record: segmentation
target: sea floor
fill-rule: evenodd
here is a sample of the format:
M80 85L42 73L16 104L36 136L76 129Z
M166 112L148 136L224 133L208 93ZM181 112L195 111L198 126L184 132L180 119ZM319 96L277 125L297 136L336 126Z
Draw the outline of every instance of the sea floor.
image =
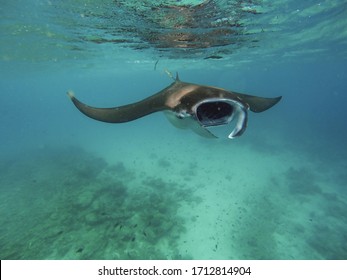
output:
M172 135L164 135L155 141L148 134L142 137L117 139L105 138L102 147L93 144L79 145L73 143L64 147L40 145L19 154L0 159L0 225L0 259L347 259L347 200L345 167L329 166L321 160L313 160L309 153L284 147L283 139L266 137L262 144L247 137L229 142L209 140L172 128Z

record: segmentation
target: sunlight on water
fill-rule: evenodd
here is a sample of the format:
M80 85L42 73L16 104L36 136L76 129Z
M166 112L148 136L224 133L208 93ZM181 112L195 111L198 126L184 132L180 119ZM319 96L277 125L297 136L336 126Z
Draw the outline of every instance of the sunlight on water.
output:
M237 61L243 60L246 53L248 60L261 57L281 59L294 56L308 57L327 56L332 43L336 52L345 56L347 16L343 1L260 1L228 1L224 0L218 1L92 1L25 1L13 1L6 3L1 9L5 12L1 24L1 58L3 62L15 61L60 63L66 61L72 61L76 64L87 66L89 61L94 58L100 62L113 60L119 63L125 62L133 64L138 61L143 62L169 58L184 59L191 59L198 65L206 60L222 60L233 65Z

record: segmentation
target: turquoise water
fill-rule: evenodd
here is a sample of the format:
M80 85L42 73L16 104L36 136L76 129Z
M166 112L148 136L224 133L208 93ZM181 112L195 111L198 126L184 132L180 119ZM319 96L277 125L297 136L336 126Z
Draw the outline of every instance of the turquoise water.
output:
M0 78L1 130L0 163L0 259L347 259L347 114L345 109L347 84L347 28L346 1L140 1L71 1L5 1L1 6ZM73 90L78 98L93 106L110 107L135 102L161 90L173 81L164 71L179 72L182 81L220 87L239 92L268 97L283 96L281 103L261 114L250 113L248 128L240 138L229 140L203 138L188 130L180 130L172 126L161 112L128 123L110 124L94 121L78 112L66 95L66 90Z

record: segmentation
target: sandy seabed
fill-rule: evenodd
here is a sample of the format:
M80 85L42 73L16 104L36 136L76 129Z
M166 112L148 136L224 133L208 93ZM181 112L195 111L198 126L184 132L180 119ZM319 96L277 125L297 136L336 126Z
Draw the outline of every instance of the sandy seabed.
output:
M167 135L155 141L150 137L134 138L123 143L105 142L103 147L95 146L38 147L21 154L1 159L0 165L1 209L0 259L347 259L347 195L344 189L347 180L344 167L337 163L323 162L300 150L291 149L278 138L265 137L264 141L256 141L248 138L227 142L214 142L178 131L180 137Z

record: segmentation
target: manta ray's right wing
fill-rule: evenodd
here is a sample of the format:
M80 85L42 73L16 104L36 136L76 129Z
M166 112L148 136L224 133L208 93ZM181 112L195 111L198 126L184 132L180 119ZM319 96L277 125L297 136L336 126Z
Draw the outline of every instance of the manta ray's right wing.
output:
M277 97L273 98L267 98L254 96L246 94L236 93L234 93L238 96L247 104L249 105L251 111L257 113L265 111L269 109L275 105L281 100L282 96Z

